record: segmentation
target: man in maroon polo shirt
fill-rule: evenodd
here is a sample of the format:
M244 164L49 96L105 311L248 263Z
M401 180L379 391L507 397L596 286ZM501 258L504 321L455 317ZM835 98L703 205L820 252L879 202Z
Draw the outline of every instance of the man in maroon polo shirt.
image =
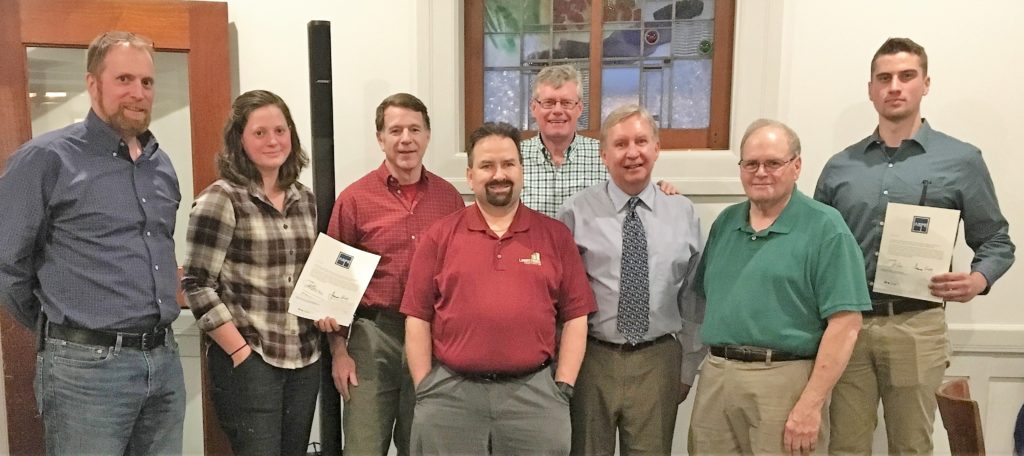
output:
M381 165L342 191L335 203L327 234L347 244L381 255L381 260L357 310L351 328L339 327L333 319L319 320L316 325L330 334L333 379L345 402L343 410L344 452L357 455L386 455L393 439L399 455L408 455L415 395L403 353L404 317L399 311L405 281L420 234L439 218L466 207L461 196L450 183L424 169L422 162L430 137L430 122L426 106L412 94L398 93L385 98L376 109L377 140L386 157Z
M475 204L442 219L425 232L413 260L401 308L406 316L406 351L417 398L412 434L412 454L486 454L489 447L493 454L568 454L570 446L569 401L585 350L588 314L596 310L596 304L571 233L564 225L519 203L523 182L522 159L519 147L519 131L510 125L487 123L472 133L469 139L467 179L475 194ZM557 368L550 367L555 351L555 327L563 321Z

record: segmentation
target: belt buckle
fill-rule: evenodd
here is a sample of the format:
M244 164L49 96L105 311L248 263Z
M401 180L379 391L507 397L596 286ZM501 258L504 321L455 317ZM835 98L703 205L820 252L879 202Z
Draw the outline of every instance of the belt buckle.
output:
M144 351L151 349L150 344L155 342L155 333L141 333L140 336L140 349Z

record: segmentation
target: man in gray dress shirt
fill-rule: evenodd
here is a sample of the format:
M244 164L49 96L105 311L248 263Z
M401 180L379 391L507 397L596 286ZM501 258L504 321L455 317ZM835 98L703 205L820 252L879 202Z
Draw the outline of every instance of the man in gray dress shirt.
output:
M22 325L41 331L34 391L45 428L47 454L181 454L186 389L177 347L170 326L180 312L176 299L177 280L173 233L180 194L176 175L168 157L149 130L155 80L152 41L127 32L109 32L98 36L88 48L86 82L92 105L84 121L34 138L13 154L0 178L0 287L0 301Z
M886 209L888 202L922 205L960 210L966 243L975 251L970 272L946 272L931 277L931 294L946 301L967 302L989 290L1014 262L1014 246L1008 235L1008 225L1000 210L992 181L979 149L935 130L921 116L921 102L931 86L925 49L908 38L889 38L872 58L868 94L878 114L878 126L874 133L831 158L819 178L814 198L838 209L861 246L865 259L867 286L872 288ZM833 454L870 454L879 400L883 403L890 454L930 454L934 448L931 440L936 402L934 393L945 375L949 350L943 304L871 292L873 310L864 312L863 325L848 367L834 389L831 404L832 429L829 452Z
M612 180L593 185L567 200L556 216L572 230L598 303L598 311L589 318L588 345L571 404L573 454L614 454L617 430L623 453L670 454L678 405L686 398L706 349L701 345L697 336L705 305L693 292L692 281L702 246L699 223L693 204L684 196L663 194L651 181L651 173L659 153L658 127L649 113L637 105L616 108L604 121L601 136L601 156L609 171Z

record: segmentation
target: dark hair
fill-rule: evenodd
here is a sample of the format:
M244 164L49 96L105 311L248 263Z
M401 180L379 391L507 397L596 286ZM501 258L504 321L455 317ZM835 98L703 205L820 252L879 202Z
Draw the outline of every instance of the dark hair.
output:
M873 57L871 63L871 76L874 76L875 65L878 58L884 55L893 55L902 52L910 53L919 57L923 75L927 75L928 69L928 60L925 48L908 38L900 38L896 37L887 39L876 52Z
M376 108L375 119L376 130L378 133L384 131L384 116L385 112L388 107L397 107L404 108L421 113L424 121L424 126L429 132L430 128L430 121L427 109L424 103L418 98L413 95L406 93L396 93L385 98Z
M480 126L469 135L467 143L467 165L472 168L473 162L473 150L478 142L485 138L492 136L497 136L511 139L515 144L520 164L523 160L520 142L521 131L509 123L501 122L487 122Z
M96 37L88 47L86 64L88 73L99 76L103 69L103 65L106 55L113 46L127 44L131 47L147 51L152 57L153 51L153 42L148 38L130 32L122 31L108 31Z
M277 184L279 188L284 189L296 182L301 171L309 162L308 154L302 149L297 131L288 107L282 99L274 93L263 90L254 90L239 95L232 104L232 109L224 129L224 147L217 157L218 170L221 177L238 185L251 186L261 182L261 174L244 150L242 136L250 114L257 109L271 105L279 108L285 118L291 137L291 152L281 167L278 175Z

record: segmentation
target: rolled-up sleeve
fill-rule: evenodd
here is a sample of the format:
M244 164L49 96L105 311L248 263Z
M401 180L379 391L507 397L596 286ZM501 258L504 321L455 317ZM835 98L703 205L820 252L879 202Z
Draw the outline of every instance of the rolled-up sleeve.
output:
M220 274L229 247L231 243L236 223L235 213L230 197L216 186L212 186L197 198L190 213L186 242L186 254L183 266L184 270L182 286L186 302L197 320L197 326L204 331L210 331L232 320L232 315L217 293Z

